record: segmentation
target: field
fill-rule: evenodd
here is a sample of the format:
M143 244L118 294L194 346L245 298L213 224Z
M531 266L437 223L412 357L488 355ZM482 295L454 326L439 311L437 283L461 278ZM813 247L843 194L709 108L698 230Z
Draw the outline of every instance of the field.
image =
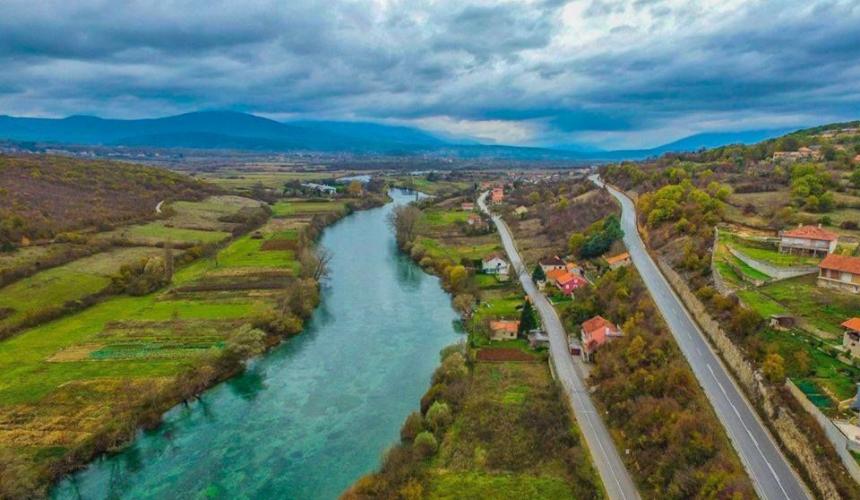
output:
M281 189L285 183L296 180L304 182L310 182L333 178L343 172L330 172L326 171L314 172L250 170L227 170L214 173L201 173L197 176L225 189L247 190L258 184L270 189Z
M89 308L25 330L0 343L0 451L0 470L14 471L15 483L43 486L58 472L91 452L114 446L131 433L142 419L150 421L174 403L179 394L204 388L222 375L218 363L231 334L242 325L252 323L273 310L285 287L290 287L300 266L295 257L302 220L272 219L252 235L238 237L211 257L203 257L176 271L171 286L146 296L113 296ZM41 272L0 290L0 297L11 299L18 307L57 305L103 288L122 263L164 252L156 247L130 247L104 252ZM197 223L235 210L246 202L229 203L230 210L225 212L224 203L209 201L202 204L180 204L172 216Z
M599 483L577 431L569 423L569 418L545 364L541 363L477 363L474 368L470 387L462 410L444 437L437 455L430 465L428 498L601 498Z
M137 247L116 249L91 256L57 267L40 272L30 277L20 280L0 289L0 304L13 310L0 320L0 329L14 327L38 312L46 310L59 309L66 303L82 299L100 292L110 284L110 276L116 273L122 265L161 254L161 250L155 248Z
M315 200L292 200L280 201L272 205L273 215L277 217L282 217L305 214L312 215L316 213L334 212L342 212L346 210L347 200L328 200L320 199L319 201Z

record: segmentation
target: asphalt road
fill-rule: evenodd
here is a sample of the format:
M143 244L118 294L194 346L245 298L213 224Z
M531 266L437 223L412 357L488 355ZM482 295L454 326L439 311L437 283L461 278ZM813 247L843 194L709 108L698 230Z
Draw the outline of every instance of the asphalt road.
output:
M767 430L706 339L704 334L689 314L648 253L637 229L634 204L628 197L608 185L608 190L622 205L622 228L625 234L624 241L635 265L682 351L692 368L746 468L759 495L765 499L799 499L812 497L793 470ZM590 179L601 187L602 183L595 175Z
M609 498L631 500L640 498L634 482L625 467L608 431L591 400L585 384L575 368L573 359L569 352L567 337L562 324L555 310L543 294L539 292L529 273L525 269L509 229L500 217L491 215L501 237L505 249L513 267L524 289L542 318L543 325L550 339L550 351L555 374L569 398L573 411ZM488 213L485 201L487 193L481 195L478 201L481 210Z

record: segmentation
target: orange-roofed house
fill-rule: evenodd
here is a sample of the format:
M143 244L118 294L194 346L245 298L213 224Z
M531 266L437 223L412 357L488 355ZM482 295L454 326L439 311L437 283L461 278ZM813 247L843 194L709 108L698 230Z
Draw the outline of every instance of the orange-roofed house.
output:
M586 279L581 276L572 274L565 271L555 279L555 283L558 289L565 295L570 295L577 289L586 286L588 283Z
M496 320L490 322L491 340L512 340L517 338L520 322L517 320Z
M779 252L784 253L794 253L818 255L824 255L829 254L835 251L838 240L838 236L836 233L823 229L819 226L807 225L800 225L796 228L791 230L780 232Z
M616 269L619 267L630 265L632 261L629 252L625 252L620 254L613 256L608 257L605 259L611 269Z
M854 293L860 293L860 258L835 254L828 254L819 264L819 275L817 281L818 287L824 287L840 289Z
M587 361L593 361L594 354L599 347L615 338L621 337L623 332L614 324L608 320L598 315L582 323L581 328L581 339L583 358Z
M860 317L854 317L842 323L841 326L845 329L843 337L843 346L850 355L852 357L860 357Z
M501 187L497 187L492 189L491 196L491 202L494 204L501 204L504 200L504 189Z

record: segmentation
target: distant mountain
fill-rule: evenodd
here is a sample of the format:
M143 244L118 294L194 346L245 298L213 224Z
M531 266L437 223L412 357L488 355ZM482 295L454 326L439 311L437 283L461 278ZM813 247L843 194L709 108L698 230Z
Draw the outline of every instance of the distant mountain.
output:
M733 133L705 133L692 136L652 149L613 151L597 151L573 145L550 148L540 148L476 144L465 141L450 141L416 128L361 122L303 120L284 123L245 113L226 111L202 111L161 118L129 120L106 119L90 116L73 116L61 119L27 118L0 116L0 139L35 142L86 145L205 149L222 149L281 152L292 151L347 152L409 155L424 154L462 158L497 158L518 160L591 161L649 158L668 152L684 152L736 143L748 144L784 134L787 130L761 130Z

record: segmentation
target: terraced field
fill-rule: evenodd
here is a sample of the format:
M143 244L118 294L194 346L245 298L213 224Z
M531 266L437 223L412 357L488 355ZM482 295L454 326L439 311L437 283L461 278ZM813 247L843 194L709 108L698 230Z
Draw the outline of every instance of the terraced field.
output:
M215 255L198 260L174 273L173 284L162 291L139 297L115 296L84 310L24 331L0 343L0 444L0 470L14 474L20 484L48 485L50 477L96 450L107 449L127 437L142 420L156 418L189 386L203 388L219 375L218 360L236 329L272 312L301 267L295 258L303 222L299 215L296 220L286 218L269 220L260 230L234 240ZM0 304L12 303L16 310L2 322L14 321L27 314L28 308L60 304L103 289L122 263L162 253L162 248L130 247L102 253L39 273L0 290ZM179 204L169 220L188 225L214 221L226 212L222 200ZM171 232L146 225L156 240ZM182 229L227 238L230 233L195 229ZM230 204L231 212L248 205L243 201ZM329 204L325 209L339 212L343 207Z

